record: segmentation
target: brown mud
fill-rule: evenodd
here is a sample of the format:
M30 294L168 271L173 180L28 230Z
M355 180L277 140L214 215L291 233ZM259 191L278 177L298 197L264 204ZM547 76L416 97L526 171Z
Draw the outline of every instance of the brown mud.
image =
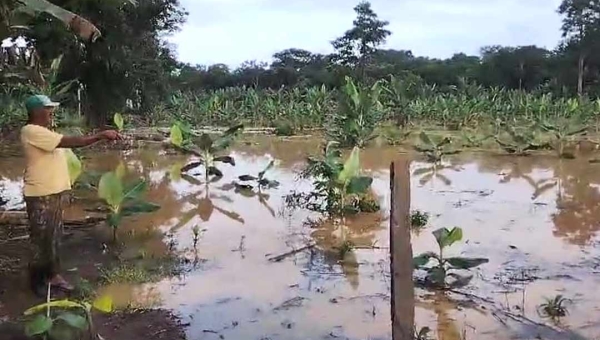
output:
M175 170L187 160L148 147L121 152L88 153L84 163L89 169L112 170L122 158L130 171L145 176L151 183L148 199L163 206L159 212L129 220L120 232L135 239L132 253L160 254L172 248L189 260L193 269L184 276L165 279L155 284L113 284L102 288L115 296L121 306L156 307L171 310L189 327L184 328L189 339L389 339L391 334L389 304L389 164L398 156L398 149L386 147L367 149L361 153L362 168L374 178L374 190L382 206L382 214L369 214L347 221L346 238L357 246L341 259L338 248L343 239L338 225L309 223L320 217L311 212L286 208L283 197L291 191L309 191L310 183L296 179L307 155L319 153L320 145L316 141L297 139L282 141L273 137L246 137L232 152L238 166L223 165L224 179L207 187L199 181L180 176ZM600 270L600 207L600 166L588 163L593 154L584 154L573 160L562 160L550 155L519 157L469 153L450 157L443 167L434 168L417 160L411 166L411 207L430 213L432 217L427 229L412 234L413 254L437 249L431 232L437 228L459 226L464 229L464 241L449 248L449 254L489 258L490 262L472 271L475 276L470 285L458 293L437 293L416 289L416 327L430 327L436 339L592 339L600 333L600 297L596 292ZM257 174L273 158L278 164L266 176L282 183L280 188L263 192L268 196L242 196L225 185L241 174ZM20 159L15 157L0 161L0 181L9 193L12 207L19 208ZM558 293L570 299L569 314L557 324L538 315L538 306ZM4 305L19 305L15 286L0 299ZM192 229L197 226L201 233L195 248ZM287 253L291 254L276 262L268 259ZM165 239L139 236L167 234ZM0 258L5 258L6 244L0 247Z

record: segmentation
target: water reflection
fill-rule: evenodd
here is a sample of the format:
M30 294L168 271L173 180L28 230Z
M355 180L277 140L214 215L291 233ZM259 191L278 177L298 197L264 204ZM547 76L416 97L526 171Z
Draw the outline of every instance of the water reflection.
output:
M275 214L275 210L270 206L268 202L271 196L268 194L263 192L262 188L259 185L256 190L253 188L242 187L235 182L231 182L220 187L220 190L227 191L233 191L237 194L247 198L256 198L261 205L266 208L272 217L276 217Z
M237 212L219 207L213 203L213 199L216 200L228 203L233 203L233 200L228 196L222 193L213 192L219 189L213 184L207 183L203 184L194 177L185 174L180 177L185 180L198 190L182 197L184 201L192 205L193 208L188 211L180 218L178 223L173 227L171 231L174 232L186 225L195 217L198 216L202 221L206 222L210 221L212 215L216 211L232 220L242 224L246 223L244 220ZM203 188L199 190L198 188Z
M438 163L432 163L434 164L429 164L416 169L414 171L412 175L418 177L420 185L424 185L435 180L439 180L440 181L447 186L451 186L452 181L442 173L447 170L453 170L458 173L461 169L460 167L452 165L446 165Z
M314 214L304 211L295 212L287 219L277 215L274 208L283 205L282 196L301 187L308 190L307 183L296 182L295 172L310 150L318 151L318 143L307 141L278 142L257 138L259 144L241 145L236 151L237 167L224 169L224 183L205 183L179 173L186 157L157 155L156 150L135 150L122 154L111 152L88 156L86 167L103 171L110 170L122 157L132 175L145 176L151 185L146 199L162 206L157 213L138 216L124 224L123 229L142 235L142 231L171 230L181 247L190 247L191 230L181 230L187 226L201 224L203 233L194 256L205 262L174 291L171 284L161 288L161 303L178 310L192 322L190 338L202 338L202 329L221 329L235 320L240 325L228 331L232 338L323 338L339 325L344 325L346 337L353 339L389 336L389 315L373 310L386 310L389 300L371 301L360 297L386 293L389 288L383 263L388 257L387 249L374 249L373 245L384 247L388 244L387 221L381 214L370 214L346 220L346 239L357 247L340 257L339 247L343 240L335 223L325 223L309 226L302 223ZM438 227L457 225L464 228L466 241L452 250L458 253L489 257L491 262L479 272L488 282L475 277L472 285L474 290L492 292L496 289L491 279L509 263L517 267L528 264L555 275L572 273L566 266L600 255L591 245L600 229L600 165L590 165L583 160L559 160L553 157L498 157L476 154L466 154L448 158L446 165L418 164L413 173L412 199L415 207L432 213L432 224ZM432 296L422 300L417 307L435 314L435 320L416 320L437 329L440 339L460 339L465 325L459 319L456 304L442 296ZM389 206L389 162L397 156L397 150L390 148L365 150L362 159L364 166L375 175L374 188L384 209ZM241 191L228 181L246 173L259 173L272 157L279 162L272 175L283 184L281 188L269 192ZM587 297L585 310L574 310L571 322L574 328L581 325L577 320L600 306L593 289L578 283L592 280L591 274L581 271L570 287ZM14 170L19 162L0 160L0 173L6 184L18 185L22 172ZM281 254L310 243L316 244L312 251L298 253L278 263L267 262L265 254ZM414 237L414 253L436 249L430 230ZM476 325L483 339L498 339L495 320L488 316ZM284 301L302 296L303 305L296 309L271 311ZM296 320L296 329L281 331L283 319ZM352 302L342 306L330 301L341 296ZM426 185L441 181L445 190ZM455 201L469 201L458 210Z

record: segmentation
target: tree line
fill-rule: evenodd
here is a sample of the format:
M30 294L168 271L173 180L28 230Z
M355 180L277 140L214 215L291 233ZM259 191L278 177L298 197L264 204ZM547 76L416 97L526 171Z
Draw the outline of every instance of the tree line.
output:
M249 61L234 70L223 64L204 66L177 62L174 49L164 38L180 29L188 15L177 0L51 0L5 0L0 6L0 39L25 40L25 46L14 44L3 48L0 57L0 81L5 93L32 92L32 87L42 90L74 106L77 89L81 89L83 110L93 123L103 123L112 112L127 109L134 112L147 112L176 91L207 91L231 87L251 87L259 89L275 89L326 85L329 89L341 86L347 75L368 84L394 75L398 79L409 77L418 78L423 82L444 89L468 82L491 88L500 88L551 93L562 96L586 95L596 97L600 91L600 2L593 0L564 0L558 9L563 19L563 39L554 50L531 46L490 46L482 48L480 56L472 56L461 53L446 59L439 59L415 56L410 50L388 50L380 48L392 33L387 28L389 23L378 18L369 2L364 1L355 6L356 17L351 28L332 42L333 54L325 55L291 47L275 54L271 63Z
M585 94L595 96L599 93L600 65L599 47L600 5L596 0L565 0L557 10L563 17L563 39L554 50L533 46L487 46L482 48L479 56L458 53L447 59L440 59L416 56L409 50L379 49L391 32L386 29L388 22L380 20L368 2L362 2L354 8L356 15L353 27L331 43L335 52L329 55L318 54L302 49L290 48L274 54L272 63L246 62L234 70L223 64L207 66L182 64L177 77L179 89L190 90L199 88L212 89L237 86L272 88L300 86L319 86L323 84L330 87L339 87L347 75L369 82L395 75L400 76L414 75L420 77L424 82L442 87L455 86L464 81L473 82L484 86L517 90L550 92L562 95Z

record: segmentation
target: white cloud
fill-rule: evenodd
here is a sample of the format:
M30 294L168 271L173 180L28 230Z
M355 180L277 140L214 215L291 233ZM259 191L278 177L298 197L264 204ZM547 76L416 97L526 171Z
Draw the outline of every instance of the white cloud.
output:
M224 63L234 67L246 60L270 60L273 53L292 47L323 53L332 52L330 41L343 34L351 25L355 15L352 9L358 1L340 0L182 0L182 4L190 13L187 23L170 40L177 45L180 60L196 64ZM393 32L385 47L396 49L410 49L417 55L424 55L432 57L448 57L457 52L477 54L481 47L488 45L536 45L551 48L555 47L560 39L560 16L555 12L561 0L371 0L373 7L381 18L390 22L389 29Z

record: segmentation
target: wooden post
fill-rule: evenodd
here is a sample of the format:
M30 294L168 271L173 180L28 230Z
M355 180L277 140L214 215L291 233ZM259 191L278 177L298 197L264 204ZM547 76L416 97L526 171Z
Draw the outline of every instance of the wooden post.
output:
M390 245L391 297L392 340L412 340L414 336L415 318L414 307L413 258L411 242L410 219L410 161L407 156L391 164L390 171L391 204L390 223Z

